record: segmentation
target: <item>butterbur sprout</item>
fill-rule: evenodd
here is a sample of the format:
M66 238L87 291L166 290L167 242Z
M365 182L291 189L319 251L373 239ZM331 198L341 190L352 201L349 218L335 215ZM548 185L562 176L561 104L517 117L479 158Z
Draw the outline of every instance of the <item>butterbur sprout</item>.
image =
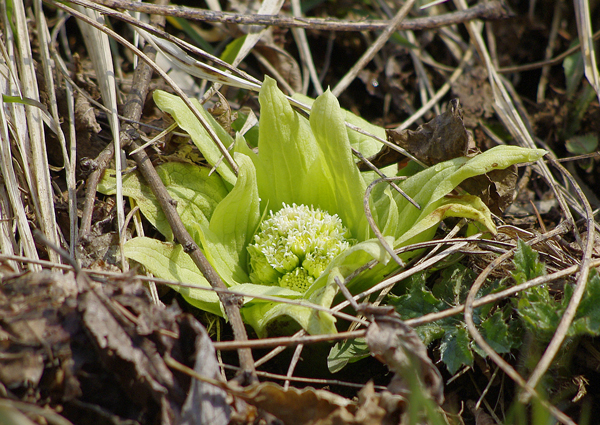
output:
M272 79L266 77L259 95L260 115L257 154L248 146L243 136L238 134L235 140L198 104L199 108L226 146L234 145L234 158L240 169L237 176L220 160L220 153L202 126L180 99L165 92L155 91L154 99L158 107L173 117L181 129L188 133L205 158L218 172L210 174L210 169L193 164L165 163L157 168L188 230L225 284L232 290L245 295L241 312L244 319L261 337L266 335L270 323L279 319L291 319L310 334L336 333L335 319L331 314L305 306L262 300L261 295L305 301L328 308L332 306L338 290L335 277L342 281L369 262L376 262L349 282L348 289L355 293L373 286L398 268L369 226L363 208L363 199L367 186L375 177L373 172L360 172L352 153L352 147L367 157L376 153L381 146L371 138L346 128L345 120L383 138L385 131L341 109L335 97L328 90L312 103L309 120L296 112ZM397 185L422 207L420 211L388 186L380 183L370 195L371 214L387 245L395 248L432 239L441 220L448 216L469 218L491 233L496 233L490 211L480 198L467 194L448 196L465 179L518 163L534 161L542 157L546 151L510 146L498 146L472 158L457 158L419 170ZM173 286L191 305L223 317L223 309L216 294L196 288L211 286L179 244L174 243L170 228L152 193L138 175L131 173L123 178L123 193L133 198L146 218L164 235L166 243L146 237L135 237L124 245L125 257L140 263L156 276L194 286ZM114 180L108 172L99 188L105 194L114 194ZM399 256L405 262L419 253L410 250ZM397 170L385 169L388 176L396 175Z

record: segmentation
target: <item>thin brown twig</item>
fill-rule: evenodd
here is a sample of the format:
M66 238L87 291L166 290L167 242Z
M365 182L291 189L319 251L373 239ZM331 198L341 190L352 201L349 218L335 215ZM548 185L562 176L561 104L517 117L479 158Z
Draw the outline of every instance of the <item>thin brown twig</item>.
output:
M367 20L359 21L341 20L330 18L308 18L277 15L238 14L172 5L166 6L159 6L146 3L138 3L125 0L93 0L97 3L109 7L145 13L152 15L163 15L207 22L223 23L239 25L245 25L276 26L286 28L301 28L313 30L342 31L372 31L383 30L389 26L390 21L384 20ZM399 30L427 30L466 22L474 19L491 20L505 19L512 15L499 0L480 4L461 12L454 12L438 16L414 19L405 21L396 28Z
M555 57L551 59L532 63L524 65L513 66L509 67L498 68L497 71L499 73L507 73L522 72L542 68L546 66L551 66L561 64L565 58L581 50L580 44L578 43L564 52ZM592 39L595 41L600 39L600 30L593 34Z
M364 387L364 383L356 383L331 379L324 379L300 377L287 377L284 375L261 371L257 371L257 376L277 380L284 380L289 379L290 381L306 383L316 385L331 385L351 387L360 389ZM223 367L232 370L239 370L239 367L231 365L224 364ZM374 389L382 391L386 389L386 386L374 385Z
M286 378L284 382L284 390L289 389L290 382L293 375L295 369L300 359L301 354L304 348L304 344L301 343L296 346L286 374Z
M342 332L335 334L302 336L297 337L293 336L288 337L266 338L241 342L239 341L230 341L214 342L213 344L216 350L234 350L240 348L247 348L258 349L270 347L285 347L306 344L310 344L323 342L327 342L364 337L366 329L356 331Z

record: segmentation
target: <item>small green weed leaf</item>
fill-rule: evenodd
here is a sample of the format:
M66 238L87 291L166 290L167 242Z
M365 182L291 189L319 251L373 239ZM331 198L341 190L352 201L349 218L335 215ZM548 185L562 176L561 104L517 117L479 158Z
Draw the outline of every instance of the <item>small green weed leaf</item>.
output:
M177 203L177 210L188 231L192 231L192 224L198 223L207 226L216 207L227 195L227 189L218 175L209 175L210 169L193 164L181 163L163 163L155 169L165 185L170 195ZM168 241L173 239L172 232L160 205L149 187L138 173L129 173L123 177L123 194L134 199L144 215ZM114 176L114 170L107 170L98 187L98 191L107 195L112 195L116 193L116 180Z
M527 329L543 341L549 340L554 333L572 296L573 288L572 284L565 284L563 296L560 301L551 296L549 290L546 286L539 286L523 291L517 303L518 313ZM585 292L576 314L575 318L568 331L567 336L572 337L584 335L600 336L600 278L596 270L591 270Z
M567 93L567 98L572 98L584 75L584 63L582 55L580 51L578 51L571 55L567 56L563 62L563 67L566 79ZM571 46L577 45L577 41L572 41Z
M230 64L232 64L243 45L246 39L246 35L242 35L244 36L239 37L228 43L220 57L222 60Z
M591 269L584 296L578 308L577 313L569 333L575 335L589 335L596 336L600 335L600 277L596 269ZM567 302L567 297L565 297L564 307L566 308Z
M537 277L541 276L545 274L545 264L538 261L538 253L529 246L525 244L522 240L519 240L516 252L515 253L513 262L516 269L512 274L517 284L520 284Z
M411 286L407 294L400 296L393 300L393 305L397 307L397 309L403 320L419 317L425 314L427 314L440 311L440 308L444 308L443 303L433 295L431 291L424 285L419 283L415 280Z
M190 136L195 144L202 153L205 159L213 166L218 163L217 170L225 182L232 186L235 184L236 177L225 161L220 161L222 156L218 148L210 137L205 129L191 111L179 97L157 89L153 94L153 98L157 106L164 112L170 114L182 130L186 131ZM234 142L233 138L228 134L204 108L196 99L191 99L192 102L203 116L210 124L225 147L231 146Z
M343 369L347 364L356 362L370 356L370 352L364 338L358 338L336 343L331 349L327 359L327 365L330 372L335 373Z
M463 365L472 366L474 357L470 347L471 341L467 330L463 327L455 327L454 329L447 332L442 339L440 346L441 359L446 364L448 371L452 374L456 373Z
M476 278L476 273L472 270L460 264L456 264L441 271L441 278L433 285L432 292L438 299L442 299L455 305L459 305L466 298L469 288Z
M535 335L540 337L543 341L549 339L557 327L561 315L560 304L550 296L547 288L539 286L523 292L517 304L518 315L521 317L526 328Z
M501 311L497 311L491 316L484 320L481 325L481 332L486 341L497 353L508 353L513 347L513 340L509 331L509 327L505 320Z
M569 152L577 155L581 155L590 153L596 151L598 147L598 135L590 133L585 135L574 136L570 138L566 141L566 148Z
M403 319L416 318L426 314L439 312L464 303L468 291L477 275L473 271L460 264L453 264L440 272L439 277L431 290L426 285L428 278L428 274L424 272L410 278L406 288L406 293L400 296L389 295L387 299L388 303L394 306ZM487 355L473 344L466 329L462 316L452 316L417 327L415 330L426 346L434 341L441 339L439 348L442 355L442 359L451 373L455 373L462 365L472 365L474 352L482 356ZM501 353L505 353L518 346L518 342L512 335L508 327L513 323L508 320L508 310L497 310L493 303L475 309L473 316L474 322L491 346ZM481 297L504 288L504 284L493 282L481 288L477 296ZM491 314L492 309L496 312Z

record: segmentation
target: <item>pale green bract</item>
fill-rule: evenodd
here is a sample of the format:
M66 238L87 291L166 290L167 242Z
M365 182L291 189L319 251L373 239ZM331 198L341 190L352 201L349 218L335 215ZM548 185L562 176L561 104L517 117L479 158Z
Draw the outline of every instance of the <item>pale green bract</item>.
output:
M310 334L337 332L333 315L309 307L261 300L256 296L267 295L330 307L338 291L334 278L344 279L374 259L378 263L353 279L347 288L355 292L371 287L397 267L370 229L363 208L363 197L368 183L374 179L372 173L360 174L350 147L369 155L378 149L376 141L346 128L344 120L360 124L365 122L341 109L336 98L328 91L315 100L308 120L293 110L272 79L266 78L259 95L260 111L258 154L249 148L241 135L236 137L233 156L239 167L237 178L221 161L214 174L196 165L172 163L159 166L158 171L175 201L188 230L228 287L244 295L243 318L261 337L267 334L271 324L289 322L290 318ZM489 210L478 197L467 195L446 197L465 179L518 163L539 160L546 151L507 146L499 146L473 158L457 158L428 168L399 183L400 187L422 207L420 211L385 184L377 185L371 195L370 203L373 216L387 243L394 248L432 239L440 221L449 216L465 217L477 221L494 234L495 230ZM175 287L189 303L212 313L224 315L216 294L196 288L211 287L179 245L138 236L125 244L125 257L140 263L156 276L192 285ZM210 165L217 165L218 157L214 144L180 98L157 90L153 95L157 106L171 115L183 130L187 131ZM123 193L134 199L150 222L171 242L172 237L164 216L152 194L134 173L124 177ZM114 178L107 173L99 190L106 194L114 194ZM212 124L225 146L229 146L233 140L213 119ZM369 125L369 131L385 138L384 129ZM408 252L400 256L405 261L418 253Z

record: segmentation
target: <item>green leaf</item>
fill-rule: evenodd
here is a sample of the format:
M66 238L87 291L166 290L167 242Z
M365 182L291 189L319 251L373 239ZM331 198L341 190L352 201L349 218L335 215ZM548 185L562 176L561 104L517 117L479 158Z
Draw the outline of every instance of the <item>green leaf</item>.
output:
M406 232L396 241L396 246L405 245L431 239L439 223L444 219L448 217L462 217L477 221L483 224L491 233L495 233L495 226L491 218L491 213L487 207L479 197L467 195L450 198L443 198L437 203L428 205L426 209L430 209L432 205L437 205L436 209L421 218Z
M383 227L380 227L380 230L383 235L395 235L396 231L401 220L398 210L398 207L390 186L386 183L380 183L373 188L370 204L372 214L376 223L383 223Z
M259 101L261 105L259 135L259 155L250 156L255 162L259 192L261 194L262 210L268 205L275 212L282 208L283 203L291 203L311 205L310 193L317 188L308 184L311 171L320 161L318 146L310 128L308 121L293 110L284 95L277 87L275 81L266 77L259 95ZM319 206L312 202L315 207Z
M535 251L521 240L518 240L517 249L515 253L513 262L515 266L515 271L511 273L517 284L520 284L537 277L545 275L545 264L538 261L538 253Z
M351 339L336 343L331 349L327 359L327 365L330 372L335 373L343 369L347 364L356 362L370 356L370 352L368 347L364 338L359 338L357 339Z
M199 287L210 288L211 286L198 269L189 255L184 252L182 246L161 242L157 240L145 237L137 237L126 242L124 246L124 253L127 258L138 262L154 275L161 278L180 282ZM218 297L216 293L191 287L171 286L176 290L191 304L205 311L218 315L223 316Z
M542 157L546 151L539 149L527 149L514 146L502 145L493 148L470 159L465 157L457 158L432 166L410 177L399 184L401 189L422 207L421 212L399 194L394 194L402 221L397 227L395 236L403 242L408 241L412 243L425 240L429 240L432 236L433 217L428 217L439 207L449 202L443 198L466 179L477 175L481 175L495 169L503 169L517 163L535 161ZM462 210L468 216L474 214L484 218L483 224L488 227L494 225L488 220L489 214L487 207L473 206L477 212L467 209ZM411 236L419 234L413 229L417 226L422 230L421 237L417 238ZM411 239L404 235L410 231ZM469 202L462 202L465 207ZM422 220L427 220L421 224L418 222ZM460 217L460 212L455 214Z
M336 319L331 314L308 307L279 303L265 302L258 299L244 306L241 311L245 321L253 327L260 338L267 336L267 329L276 319L285 321L290 319L294 321L303 329L310 334L330 334L338 332L335 326ZM343 277L337 268L329 272L329 279L326 286L319 289L311 294L307 301L325 307L330 307L338 287L333 280L336 276L343 281Z
M531 333L544 342L549 340L554 333L572 296L573 288L572 284L565 284L562 301L558 301L551 296L549 290L546 286L537 286L522 292L517 303L517 310L525 326ZM591 270L585 292L574 319L567 333L569 337L584 335L600 336L600 278L596 270Z
M344 122L345 117L341 110L337 98L328 90L314 101L310 116L310 124L320 148L324 168L320 170L322 176L315 176L316 182L328 183L328 190L320 190L316 192L318 204L327 210L336 212L347 227L351 230L354 237L360 240L366 240L370 232L363 208L363 198L366 188L365 183L355 163Z
M483 321L481 325L481 332L487 343L498 353L508 353L513 347L513 341L509 331L509 327L506 322L501 311L498 311Z
M244 303L251 302L255 296L267 296L284 298L289 299L293 299L302 298L303 294L290 289L272 285L264 285L248 283L241 284L232 286L228 289L237 293L242 293L247 295L244 299Z
M246 35L242 35L244 36L239 37L228 43L220 57L222 60L230 64L232 64L240 50L246 38Z
M368 157L375 155L381 148L381 143L368 136L346 127L348 138L352 147L360 152L363 156ZM342 113L345 121L351 124L383 139L387 140L386 132L384 128L373 124L349 111L345 109L341 108ZM315 100L298 92L291 97L312 106Z
M466 267L459 263L458 263L441 270L441 277L434 285L432 289L433 294L444 302L455 306L463 303L466 298L469 289L478 275L473 270Z
M437 312L445 307L443 303L437 298L433 294L425 285L414 281L410 288L408 293L399 297L393 301L393 305L395 305L398 312L404 321L405 320L420 317L426 314Z
M566 149L571 153L578 155L587 154L596 151L598 144L598 135L591 133L590 134L574 136L570 138L566 141Z
M535 287L522 292L517 304L517 311L527 329L542 340L548 340L554 332L559 322L561 313L559 303L551 297L546 287Z
M390 257L388 253L377 239L370 239L353 246L336 256L321 275L306 292L306 297L311 297L312 293L320 289L330 281L329 273L334 269L338 269L342 273L343 277L342 281L352 273L372 260L375 260L384 265L388 262ZM356 291L356 286L360 286L362 281L360 275L348 285L348 289L352 291ZM380 280L380 276L375 277L371 277L369 282L371 286ZM393 242L392 238L388 237L384 238L389 245Z
M470 348L470 339L467 329L460 327L456 327L452 330L447 332L441 342L440 347L441 359L446 365L450 374L455 374L463 365L472 366L474 358L473 353Z
M192 232L195 223L207 225L216 207L227 195L227 190L220 177L216 175L209 176L210 169L193 164L177 163L164 163L156 168L157 173L165 185L169 194L177 204L177 210L188 231ZM123 177L123 194L134 199L144 215L168 241L173 239L172 232L160 205L149 187L138 173L129 173ZM116 193L116 181L113 170L107 170L98 187L98 191L107 195L112 195Z
M571 55L567 56L563 62L563 67L565 75L567 91L566 90L567 98L572 98L584 75L584 63L582 55L580 51L578 51ZM576 45L578 41L572 41L571 46Z
M222 278L229 286L239 283L246 283L250 281L247 272L247 256L246 247L250 242L260 222L260 201L256 181L256 175L253 163L246 155L236 153L235 158L239 166L238 178L233 189L216 207L212 216L209 226L199 224L199 236L206 253L207 258Z
M596 269L591 269L586 288L585 293L579 306L574 320L569 333L573 335L586 335L596 336L600 335L600 277ZM563 304L565 308L570 298L565 297Z
M403 319L420 317L426 314L439 312L451 307L463 304L476 275L473 271L460 264L455 264L441 271L441 276L430 291L426 285L431 273L421 273L412 277L407 287L407 293L400 296L388 296L389 304L394 306ZM431 323L417 327L415 330L426 346L436 340L441 339L440 346L443 361L451 373L455 373L462 365L472 365L474 351L485 357L485 352L481 352L474 346L466 329L462 316L455 316L437 320ZM490 309L494 308L494 304L474 309L473 318L479 330L493 347L502 353L507 352L519 345L508 329L509 320L504 319L505 313L501 310L488 317ZM493 283L487 285L478 292L478 297L502 289L502 285Z
M160 90L156 90L153 94L153 98L157 106L164 112L170 114L182 130L186 131L190 136L194 143L202 153L205 159L213 166L219 162L217 169L223 180L232 186L235 184L236 177L234 173L224 161L220 161L222 155L218 148L208 134L206 130L190 110L180 98ZM196 99L191 99L191 101L210 124L225 147L231 146L234 142L232 138L200 104Z

